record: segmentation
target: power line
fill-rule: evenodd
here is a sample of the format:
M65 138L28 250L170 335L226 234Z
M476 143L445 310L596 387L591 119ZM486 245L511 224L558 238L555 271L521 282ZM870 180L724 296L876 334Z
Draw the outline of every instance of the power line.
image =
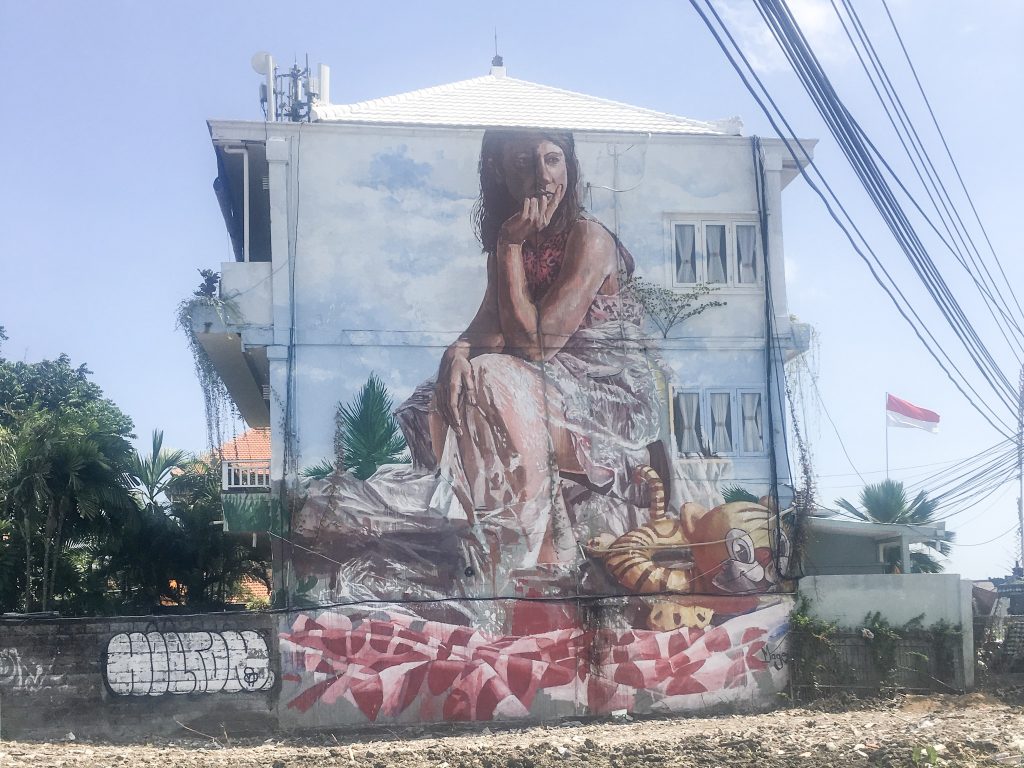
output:
M978 289L993 320L1020 363L1021 340L1012 332L1021 333L1021 327L1010 314L1011 310L999 290L955 206L901 99L854 8L847 0L839 0L845 8L860 42L859 47L834 0L829 0L858 59L924 190L937 213L950 240L959 240L968 257L945 238L907 189L900 178L870 140L865 137L869 146L897 185L940 240L953 255ZM985 271L980 282L967 263L968 258L976 269ZM1013 326L1010 330L1004 328L997 317L997 313ZM874 71L874 77L861 51L863 46ZM995 302L995 295L1001 300L1002 304Z
M1020 314L1024 317L1024 312L1008 279L1004 269L983 223L953 155L930 102L925 91L897 26L886 1L882 0L882 4L924 102L966 198L986 241Z
M881 155L837 94L784 0L756 0L756 6L792 66L805 90L843 151L868 195L927 292L981 375L1005 405L1010 407L1014 389L971 323L931 258L873 158Z
M1011 431L1006 424L984 400L935 337L908 301L850 216L804 147L794 139L795 133L710 1L704 0L708 13L702 8L699 0L691 0L691 4L704 22L746 87L748 91L761 108L776 134L780 139L793 159L799 172L822 201L831 217L844 233L857 255L864 261L872 276L887 294L895 307L945 374L978 413L999 433L1008 437ZM712 14L721 30L721 34L708 14ZM723 34L732 46L726 44ZM811 171L820 182L811 177Z

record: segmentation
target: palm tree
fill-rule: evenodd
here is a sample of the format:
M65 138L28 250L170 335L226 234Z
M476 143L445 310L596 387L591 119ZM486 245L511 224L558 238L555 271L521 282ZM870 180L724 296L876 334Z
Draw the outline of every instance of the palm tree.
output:
M914 525L930 525L935 523L938 504L934 499L929 499L926 491L920 491L911 502L902 482L887 479L877 483L865 485L860 494L860 508L844 498L836 499L835 504L851 515L863 521L885 524ZM913 551L910 555L910 571L918 573L938 573L944 570L942 563L929 551ZM942 541L928 548L945 556L951 553L950 541Z
M135 495L143 508L152 508L160 505L159 498L165 494L169 483L172 479L176 470L183 470L188 460L188 455L185 451L164 449L162 445L163 441L163 430L154 430L152 436L152 451L146 458L134 451L129 461L129 472L138 483L135 489Z
M347 405L339 404L336 419L336 443L343 447L343 461L345 469L351 469L357 477L364 480L370 477L380 465L399 461L407 446L393 413L393 404L383 381L372 373L355 400Z

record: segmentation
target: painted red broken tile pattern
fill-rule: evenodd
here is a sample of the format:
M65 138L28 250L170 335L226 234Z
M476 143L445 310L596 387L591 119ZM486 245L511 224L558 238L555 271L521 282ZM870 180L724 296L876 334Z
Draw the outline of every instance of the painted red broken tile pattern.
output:
M286 706L301 712L345 700L357 707L368 721L397 718L424 721L480 721L526 717L541 691L552 700L574 703L579 713L599 714L622 708L633 711L637 694L644 692L646 701L658 701L664 710L688 709L686 697L698 695L710 703L728 689L756 687L755 675L768 669L763 651L772 636L778 636L785 614L769 609L730 619L724 624L706 629L686 628L670 631L563 628L537 634L492 636L469 627L424 620L397 612L382 611L352 615L330 612L317 616L300 614L280 639L286 663L283 678L298 690Z

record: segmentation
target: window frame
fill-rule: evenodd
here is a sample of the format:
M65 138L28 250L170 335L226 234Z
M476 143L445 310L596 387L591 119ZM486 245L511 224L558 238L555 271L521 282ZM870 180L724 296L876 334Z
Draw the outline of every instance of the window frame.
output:
M732 239L729 235L733 228L729 221L716 219L702 219L701 224L701 249L699 253L703 273L703 282L720 290L724 287L733 287L732 261L734 260ZM725 278L723 282L711 283L709 279L708 233L709 227L721 226L724 230L724 238L725 252L724 256Z
M764 272L766 268L764 256L760 224L756 221L751 222L738 220L732 223L732 233L731 240L733 248L733 252L731 265L734 270L735 280L735 286L739 288L747 288L763 286L764 282ZM756 277L753 282L740 282L740 258L738 236L738 229L742 226L751 226L754 230L755 265Z
M704 282L718 290L752 292L763 288L765 275L767 268L759 218L756 212L726 214L716 213L700 214L666 213L667 231L667 263L670 287L674 289L690 289ZM726 281L721 283L708 283L707 242L708 226L725 226L726 267ZM757 278L755 282L739 282L739 252L737 240L737 227L742 225L753 226L755 233L755 247L757 251ZM694 228L694 254L696 282L680 282L677 278L676 230L677 226L690 226Z
M722 387L708 387L703 390L704 396L704 407L705 411L703 423L707 425L707 434L705 435L712 453L720 455L730 456L737 455L736 446L736 404L735 389ZM713 395L729 395L729 422L728 427L731 450L726 451L716 449L714 442L714 422L711 401Z
M670 422L669 429L673 451L677 457L684 457L692 452L700 454L702 450L700 441L704 426L703 404L704 398L701 389L696 387L684 388L670 387ZM677 434L676 407L678 395L697 395L697 416L699 429L695 434L698 447L698 451L683 451L680 446L681 442Z
M739 387L736 391L736 399L738 403L738 410L739 420L737 427L740 449L736 453L740 455L755 456L765 455L768 451L768 446L770 442L770 437L767 430L768 422L766 415L766 401L765 388L757 387ZM746 449L743 428L744 415L743 410L743 398L744 394L755 394L759 396L759 406L761 414L761 449L751 451Z
M684 394L698 395L698 415L700 431L697 435L699 448L701 436L712 452L722 457L749 458L766 456L769 452L772 441L767 428L768 421L766 411L767 403L766 390L763 386L747 386L734 387L670 387L669 430L672 451L675 458L684 459L696 453L702 454L702 450L695 451L682 451L678 431L680 426L676 417L677 396ZM743 430L742 394L756 394L760 396L760 402L762 425L762 444L760 450L750 451L745 449ZM729 396L730 419L729 434L732 449L728 451L715 450L713 443L713 421L711 399L713 394L724 394Z

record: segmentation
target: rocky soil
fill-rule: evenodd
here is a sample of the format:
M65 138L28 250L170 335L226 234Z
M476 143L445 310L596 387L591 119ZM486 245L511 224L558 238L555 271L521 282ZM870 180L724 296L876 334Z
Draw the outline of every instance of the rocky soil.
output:
M963 696L908 697L888 702L827 701L810 707L781 709L767 714L633 721L624 719L544 725L521 729L476 726L388 729L255 739L232 737L230 733L202 735L184 732L181 739L140 744L88 743L78 739L54 743L0 741L0 766L64 766L68 768L98 768L148 766L303 768L332 766L370 768L515 768L652 766L754 768L808 766L879 767L942 765L962 767L1010 765L1024 767L1024 712L1017 697L976 693Z

